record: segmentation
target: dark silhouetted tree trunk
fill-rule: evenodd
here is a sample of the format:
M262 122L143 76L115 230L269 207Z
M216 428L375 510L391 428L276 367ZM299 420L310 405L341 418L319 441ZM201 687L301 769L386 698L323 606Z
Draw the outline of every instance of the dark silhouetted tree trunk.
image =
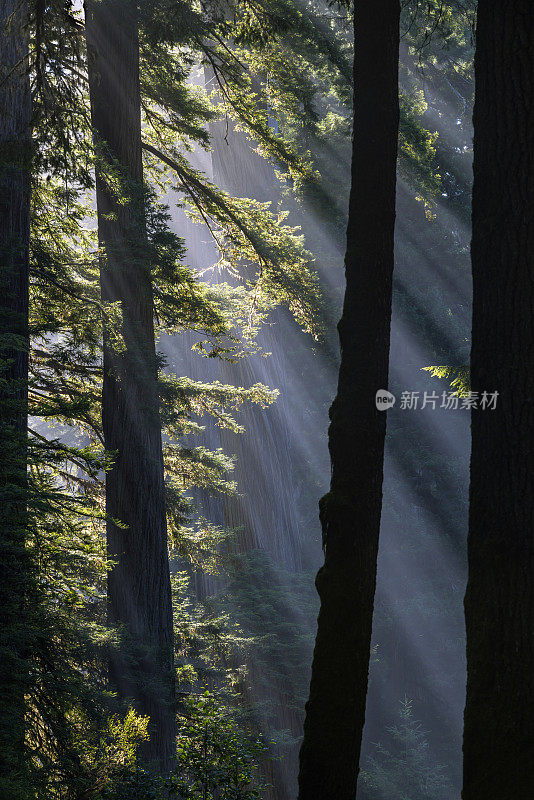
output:
M111 679L122 697L134 697L138 711L151 717L151 739L142 752L145 762L155 761L164 772L169 766L174 747L174 715L172 611L167 543L164 478L157 387L157 374L153 319L153 298L149 267L142 181L141 132L139 81L139 46L135 5L127 0L101 0L87 3L87 34L92 120L99 161L97 168L97 199L99 242L103 253L101 265L101 292L104 303L121 303L124 351L114 346L109 326L104 333L103 426L106 448L116 454L113 467L106 477L106 509L110 517L128 526L126 530L109 521L107 525L108 554L116 563L108 577L108 610L110 624L123 626L125 641L123 647L111 657ZM121 186L119 192L108 189L107 177L114 170ZM136 657L137 663L130 669L126 655Z
M464 800L530 800L534 795L534 267L534 9L530 0L480 0L478 8L477 42L475 62L474 163L472 259L473 277L473 325L471 370L472 392L499 392L496 411L478 409L472 413L472 449L468 549L469 575L465 601L468 670L464 738Z
M0 0L0 435L0 567L1 577L0 597L1 619L0 742L0 778L3 790L14 798L17 779L23 776L24 714L24 697L29 677L27 660L26 595L28 580L28 560L25 550L27 511L27 452L29 247L30 220L31 106L28 65L27 5L19 0Z
M345 266L347 286L339 328L341 359L337 396L330 411L329 445L332 465L331 491L322 499L320 508L326 561L317 576L316 583L321 602L300 760L299 800L354 800L362 732L364 722L382 495L383 463L386 415L375 407L376 390L387 388L394 252L395 195L398 124L398 68L400 7L398 0L356 0L355 11L354 109L355 113L351 190Z

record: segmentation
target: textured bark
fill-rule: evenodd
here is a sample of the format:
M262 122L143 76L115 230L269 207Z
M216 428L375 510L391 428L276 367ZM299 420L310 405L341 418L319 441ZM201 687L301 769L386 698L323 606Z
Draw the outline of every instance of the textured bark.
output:
M497 410L473 410L470 502L468 548L469 575L465 601L468 673L464 736L464 800L530 800L534 795L534 485L532 474L534 450L534 272L534 15L531 0L480 0L478 8L477 44L475 64L474 163L472 263L473 273L473 327L471 369L472 391L499 391Z
M156 762L164 772L169 767L175 744L172 613L167 540L161 432L158 407L156 358L153 321L153 299L146 245L147 240L142 185L141 129L139 85L139 47L135 5L127 1L101 0L86 4L86 29L90 75L91 112L96 147L102 159L96 177L99 241L104 254L101 265L101 292L104 303L120 303L122 310L121 330L125 347L123 353L114 348L110 329L105 329L102 413L106 448L116 454L113 467L106 477L106 509L109 516L127 526L126 530L109 521L107 525L108 554L116 563L108 575L108 615L110 624L122 626L125 639L123 649L111 656L111 680L123 698L133 697L138 711L151 717L151 738L141 753L146 762ZM124 179L121 200L109 190L106 178L111 162ZM128 661L132 654L137 661L132 668Z
M25 552L27 467L28 294L29 288L30 172L30 136L31 104L28 69L27 5L16 0L0 0L0 366L0 491L3 499L0 514L0 569L2 576L0 592L1 623L2 679L0 690L0 780L3 782L23 773L24 713L24 696L28 681L27 638L23 635L25 618L25 600L28 578L28 564Z
M354 800L362 733L364 723L381 507L386 414L375 409L375 391L387 387L393 273L398 104L399 0L358 0L355 5L354 122L352 176L345 267L347 281L343 311L339 326L341 358L337 395L330 412L329 444L332 468L330 492L322 499L320 507L325 549L325 562L317 576L316 584L321 601L303 739L300 757L299 800Z

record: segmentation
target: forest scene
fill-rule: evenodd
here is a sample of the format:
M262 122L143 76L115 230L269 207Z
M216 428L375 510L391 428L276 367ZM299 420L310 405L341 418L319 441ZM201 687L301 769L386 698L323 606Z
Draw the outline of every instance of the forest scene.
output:
M0 800L534 800L534 5L528 0L0 0Z

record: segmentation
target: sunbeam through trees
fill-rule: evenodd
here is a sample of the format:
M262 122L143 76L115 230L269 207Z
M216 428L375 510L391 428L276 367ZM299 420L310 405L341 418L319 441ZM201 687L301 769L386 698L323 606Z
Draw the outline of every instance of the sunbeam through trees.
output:
M6 0L0 2L0 800L531 800L534 796L534 613L533 514L533 223L534 7L528 0Z

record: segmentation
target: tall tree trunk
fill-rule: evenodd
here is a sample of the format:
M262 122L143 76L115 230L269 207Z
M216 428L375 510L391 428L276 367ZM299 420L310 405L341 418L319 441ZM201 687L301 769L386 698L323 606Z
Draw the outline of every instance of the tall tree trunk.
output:
M479 0L475 67L474 160L472 264L473 272L473 323L471 372L472 392L499 392L496 411L479 409L472 413L472 447L468 551L469 575L465 601L468 673L464 736L464 800L526 800L534 796L534 486L532 468L534 456L534 135L534 16L531 0Z
M294 466L284 421L288 418L287 373L281 352L284 335L291 334L294 323L288 311L278 308L270 312L269 323L260 331L258 339L263 351L271 354L267 360L262 354L252 354L234 364L222 361L219 368L222 382L248 387L258 381L281 391L276 403L268 409L247 408L240 412L240 421L246 431L242 435L223 430L219 435L224 450L236 456L237 460L233 475L239 494L225 499L223 505L224 525L239 532L233 544L239 554L261 549L274 562L270 587L257 587L258 591L272 591L279 579L276 567L296 571L300 568L301 552L295 495ZM236 197L251 197L262 202L272 202L275 208L280 189L273 167L254 150L254 145L231 124L227 127L225 120L210 124L212 151L213 181L221 188ZM298 741L302 722L294 711L289 680L285 679L283 666L278 671L278 677L265 681L252 656L248 666L249 702L269 709L268 723L259 713L256 723L265 734L271 725L277 730L288 731L291 738ZM268 784L263 793L264 800L287 800L295 795L298 751L295 747L287 748L280 759L274 744L261 761L261 780ZM210 69L205 71L208 85L214 74Z
M332 466L331 491L321 500L320 509L326 560L315 582L321 601L300 762L299 800L354 800L366 699L382 494L383 458L387 415L375 407L376 390L387 388L394 252L395 195L398 124L398 71L400 6L398 0L356 0L355 9L354 107L355 111L351 189L345 266L347 283L343 311L339 326L341 360L337 395L330 412L329 445Z
M147 247L141 144L138 29L135 4L126 0L92 0L86 4L86 31L88 50L92 122L99 161L96 172L99 243L102 251L101 292L104 303L119 303L122 311L121 331L125 349L116 346L110 327L105 328L102 415L106 449L115 453L114 464L106 479L107 537L108 555L116 562L108 576L108 615L110 624L123 627L125 642L111 658L111 679L122 698L134 697L138 711L151 717L151 738L141 753L145 762L157 762L160 770L167 771L173 755L175 733L172 616L165 506L165 494L157 386L157 371L153 319L153 299ZM113 171L121 189L113 191L108 180ZM128 661L132 654L137 659L132 668ZM115 524L117 519L126 529Z
M25 550L27 499L27 458L29 254L30 217L31 103L28 68L28 11L26 3L19 0L0 0L0 434L0 491L2 497L0 515L0 569L2 576L0 592L2 665L0 687L0 778L3 790L16 797L16 778L23 776L24 718L24 697L29 677L25 623L28 562Z

